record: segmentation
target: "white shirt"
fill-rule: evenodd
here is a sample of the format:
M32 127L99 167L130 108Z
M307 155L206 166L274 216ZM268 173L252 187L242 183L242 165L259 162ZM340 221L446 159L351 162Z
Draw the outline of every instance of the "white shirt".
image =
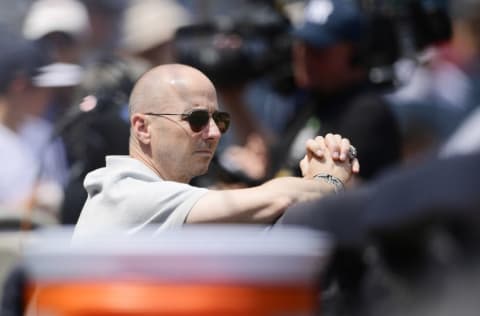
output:
M208 190L203 188L199 188L183 183L163 180L152 170L138 160L127 156L107 156L105 167L90 172L85 178L84 185L88 193L88 197L74 231L74 239L106 233L113 230L129 234L135 233L147 227L151 228L152 224L157 226L158 230L183 226L189 212L195 204Z
M32 154L28 147L25 145L20 137L8 128L0 124L0 146L1 150L0 159L0 205L15 208L20 208L24 206L25 201L31 197L32 191L36 181L38 167L38 162Z
M41 180L54 182L60 186L63 186L67 179L68 173L68 169L65 150L62 142L57 139L50 140L53 130L52 124L43 119L34 117L30 117L22 125L18 133L19 136L29 149L40 165L41 171Z

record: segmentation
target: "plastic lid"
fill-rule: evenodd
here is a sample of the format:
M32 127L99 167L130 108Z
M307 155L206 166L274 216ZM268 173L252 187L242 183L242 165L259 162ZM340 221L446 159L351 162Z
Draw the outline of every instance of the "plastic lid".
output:
M172 282L187 282L284 283L310 283L316 281L316 277L324 266L330 252L331 242L326 234L304 229L290 228L265 229L258 226L187 226L181 229L154 233L137 234L132 236L113 234L108 234L73 245L70 242L71 230L44 231L35 234L25 248L23 261L32 279L40 282L78 280L124 280Z

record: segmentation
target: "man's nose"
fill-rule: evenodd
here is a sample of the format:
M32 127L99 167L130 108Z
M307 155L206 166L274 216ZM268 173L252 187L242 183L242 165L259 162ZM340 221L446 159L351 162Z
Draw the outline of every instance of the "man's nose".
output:
M211 117L208 124L205 132L206 132L207 139L208 138L220 138L222 134L221 133L219 128L215 122L212 117Z

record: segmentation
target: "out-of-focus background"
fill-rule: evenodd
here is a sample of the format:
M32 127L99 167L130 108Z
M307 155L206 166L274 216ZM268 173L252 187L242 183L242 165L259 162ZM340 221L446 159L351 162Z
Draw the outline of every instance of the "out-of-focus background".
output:
M214 0L0 0L0 283L17 259L24 234L35 229L75 224L87 195L82 185L86 173L104 165L105 155L128 154L128 96L135 82L143 72L157 65L175 62L192 65L203 71L216 84L220 107L232 114L232 129L223 137L208 174L193 180L193 184L213 188L235 188L256 185L272 177L299 175L298 162L303 155L305 138L331 131L349 137L358 150L363 169L350 189L361 189L392 168L412 168L440 155L446 157L459 153L466 154L478 150L480 142L477 122L479 100L480 1L474 0L343 0L224 1ZM88 95L96 97L97 103L81 103Z

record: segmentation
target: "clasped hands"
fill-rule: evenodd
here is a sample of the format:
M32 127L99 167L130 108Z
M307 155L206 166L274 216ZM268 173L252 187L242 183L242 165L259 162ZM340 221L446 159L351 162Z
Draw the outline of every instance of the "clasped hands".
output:
M333 134L329 133L324 137L320 136L307 140L306 145L306 154L299 164L303 177L308 179L312 179L319 174L328 174L333 176L345 183L355 174L360 171L360 165L356 155L356 150L351 144L348 138L344 138L338 134Z

